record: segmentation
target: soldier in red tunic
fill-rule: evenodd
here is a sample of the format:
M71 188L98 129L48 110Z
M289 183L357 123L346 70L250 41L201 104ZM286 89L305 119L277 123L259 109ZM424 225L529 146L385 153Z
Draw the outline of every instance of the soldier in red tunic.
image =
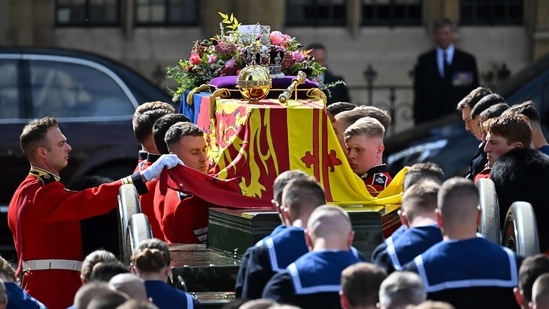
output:
M132 123L134 134L137 140L141 145L141 149L139 152L139 160L135 172L146 169L159 158L161 153L156 146L153 136L153 126L158 119L166 115L173 115L175 111L175 107L165 102L156 101L152 102L146 102L140 105L135 111L132 119ZM164 239L159 222L156 218L154 211L154 194L158 180L153 180L146 184L149 192L140 196L141 210L147 217L151 226L152 231L154 238ZM188 120L185 116L180 115L184 119Z
M190 243L194 244L206 242L207 238L209 210L210 204L198 197L175 191L171 189L167 189L164 204L164 211L161 226L168 243ZM165 141L170 151L175 154L184 162L186 166L197 170L203 173L207 173L208 169L207 146L204 137L204 133L199 127L194 124L186 122L172 125L165 135Z
M151 193L146 194L141 197L141 202L143 206L144 202L152 208L152 212L151 216L147 215L152 223L153 220L158 226L158 230L156 233L153 226L154 237L165 241L167 240L162 231L162 221L164 209L164 202L168 189L165 183L159 183L156 180L153 185L146 184ZM164 139L167 131L174 124L180 122L189 122L189 119L185 116L181 114L167 114L157 119L154 123L151 130L154 147L159 154L167 154L170 152ZM145 168L152 163L148 162L149 158L143 164Z
M71 306L75 294L81 284L79 273L83 256L81 239L80 220L105 213L116 207L119 188L122 184L134 184L139 192L146 192L145 182L157 177L164 167L171 168L180 162L174 155L164 156L148 169L116 181L78 192L69 190L60 182L59 172L67 166L71 147L59 128L56 119L49 117L32 121L24 127L20 140L21 147L32 167L26 179L22 182L13 196L8 208L8 223L13 235L18 257L18 275L22 278L21 284L24 289L51 309L63 309Z
M348 150L347 157L349 163L353 171L362 178L369 193L373 196L377 196L379 192L388 186L392 179L387 167L382 161L384 148L383 139L385 131L383 125L376 119L369 117L365 117L358 120L344 131L344 140Z

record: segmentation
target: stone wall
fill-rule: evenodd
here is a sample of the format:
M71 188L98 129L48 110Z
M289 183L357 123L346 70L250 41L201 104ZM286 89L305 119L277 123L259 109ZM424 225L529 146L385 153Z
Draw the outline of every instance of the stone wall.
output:
M364 72L369 64L378 72L373 85L380 86L402 85L411 87L412 81L410 74L419 54L431 48L430 37L422 27L412 27L388 28L361 28L359 35L352 37L345 28L288 28L283 31L298 38L305 46L313 42L322 42L328 49L328 63L331 70L344 78L351 90L351 99L358 104L365 104L369 103ZM175 65L179 59L189 56L193 41L204 37L200 28L136 28L130 39L125 37L120 29L109 28L81 29L59 28L54 31L55 46L91 51L99 53L120 61L141 73L155 83L158 79L159 68L164 69L169 65ZM511 73L515 73L529 63L529 46L525 27L461 27L458 32L457 46L476 55L481 75L492 69L495 64L505 63ZM373 104L382 107L388 102L389 92L385 90L376 90L373 96ZM414 93L409 89L396 92L397 101L403 103L412 103ZM397 121L397 132L409 128L412 124L408 117L396 115L402 118ZM162 80L161 87L174 86L170 80Z

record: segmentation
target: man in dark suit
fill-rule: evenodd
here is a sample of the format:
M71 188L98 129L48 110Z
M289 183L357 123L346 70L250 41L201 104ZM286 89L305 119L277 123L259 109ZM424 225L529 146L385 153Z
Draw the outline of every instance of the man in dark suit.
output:
M475 57L470 54L455 48L453 43L455 34L452 22L445 17L434 21L434 36L435 48L419 56L415 71L414 89L415 93L414 102L414 117L416 125L454 112L456 104L479 84L478 72Z
M329 94L326 90L325 92L328 98L327 105L337 102L350 102L348 90L345 84L340 83L329 88ZM327 53L325 48L322 44L318 43L314 43L309 45L307 49L308 50L312 49L312 54L317 62L321 65L327 67ZM343 77L334 75L327 69L319 78L320 82L324 85L328 85L340 81L344 81Z

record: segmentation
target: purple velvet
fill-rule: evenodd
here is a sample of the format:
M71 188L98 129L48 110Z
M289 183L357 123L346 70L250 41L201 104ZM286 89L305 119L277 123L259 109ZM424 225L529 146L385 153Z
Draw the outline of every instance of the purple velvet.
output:
M215 86L218 88L224 88L235 89L235 87L238 76L227 76L217 77L211 80L210 84ZM272 79L272 88L277 89L286 89L292 82L292 80L297 76L284 76L284 77ZM319 86L314 82L306 79L304 83L298 86L299 89L305 89L316 88Z

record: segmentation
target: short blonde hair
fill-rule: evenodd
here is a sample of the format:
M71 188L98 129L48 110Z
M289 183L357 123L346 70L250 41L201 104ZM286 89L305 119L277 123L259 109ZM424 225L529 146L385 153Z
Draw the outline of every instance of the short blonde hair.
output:
M370 117L363 117L348 127L344 132L344 140L346 141L350 138L355 136L364 135L371 137L376 137L383 138L384 134L385 134L385 130L382 124L377 119Z

